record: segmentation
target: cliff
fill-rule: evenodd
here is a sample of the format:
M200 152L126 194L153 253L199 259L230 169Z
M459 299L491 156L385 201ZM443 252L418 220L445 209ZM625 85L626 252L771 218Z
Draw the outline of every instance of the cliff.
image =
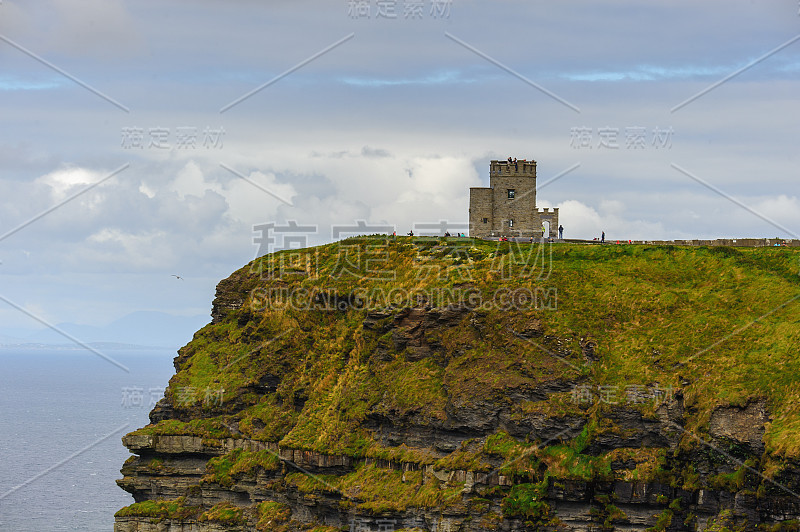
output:
M525 244L429 239L362 237L316 248L284 251L257 259L218 284L211 322L180 350L164 397L150 414L151 424L122 438L133 454L123 466L119 484L136 502L116 513L115 531L315 531L652 530L800 530L800 361L796 355L800 338L800 250L785 247L748 249L633 245Z

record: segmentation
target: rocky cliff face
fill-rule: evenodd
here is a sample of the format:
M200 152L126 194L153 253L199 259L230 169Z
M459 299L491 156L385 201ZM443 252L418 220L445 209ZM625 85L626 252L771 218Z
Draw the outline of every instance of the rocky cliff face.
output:
M759 320L760 331L741 328L771 308L756 283L768 280L786 301L798 289L789 269L798 252L765 249L742 252L653 248L566 246L545 249L462 241L361 238L325 247L264 257L219 283L210 323L175 358L176 374L151 416L151 424L122 438L133 455L123 466L120 487L132 494L136 503L117 512L115 531L321 531L646 530L800 530L800 464L796 461L799 425L790 406L798 396L794 353L800 335L796 309L780 319ZM540 293L558 294L557 308L541 305ZM733 312L729 302L749 303L752 297L761 306Z

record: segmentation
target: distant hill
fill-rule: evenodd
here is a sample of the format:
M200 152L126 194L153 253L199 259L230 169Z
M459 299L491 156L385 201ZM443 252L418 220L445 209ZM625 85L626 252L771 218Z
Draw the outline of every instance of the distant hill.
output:
M70 323L58 323L58 328L85 343L110 343L177 348L183 346L191 340L194 332L208 323L211 319L206 315L188 316L178 316L156 311L137 311L120 318L105 326L100 327ZM0 343L22 343L65 344L71 341L54 330L47 329L27 336L23 340L0 336ZM4 341L5 337L14 341Z

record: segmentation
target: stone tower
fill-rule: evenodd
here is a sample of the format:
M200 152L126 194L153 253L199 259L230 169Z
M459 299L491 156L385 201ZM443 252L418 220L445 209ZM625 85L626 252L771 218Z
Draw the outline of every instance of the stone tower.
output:
M549 222L549 231L546 236L556 239L558 235L558 209L536 209L536 162L524 160L513 162L492 160L490 164L490 187L470 187L470 207L469 211L470 237L489 238L502 236L528 238L532 237L537 239L543 237L543 223Z

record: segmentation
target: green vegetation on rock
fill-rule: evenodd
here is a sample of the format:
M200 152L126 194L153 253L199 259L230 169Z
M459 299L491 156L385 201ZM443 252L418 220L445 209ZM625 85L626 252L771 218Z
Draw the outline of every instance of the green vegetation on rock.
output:
M508 517L541 526L557 526L548 497L567 486L622 482L657 483L667 489L766 492L759 478L739 465L731 467L726 453L741 459L766 475L792 475L787 460L800 459L800 359L795 354L800 341L800 250L793 248L728 248L630 245L520 244L453 239L360 237L314 248L283 251L257 259L219 283L213 321L180 350L166 394L167 411L155 410L157 422L133 433L140 436L196 435L218 452L207 460L203 483L230 488L259 474L270 479L266 491L297 493L318 501L339 500L343 508L369 515L396 514L414 509L479 508L487 530ZM227 450L222 439L253 440L308 453L309 460L342 459L335 468L313 476L289 467L268 451ZM293 530L286 506L265 500L245 516L223 506L205 509L207 520L257 523L260 529ZM667 496L652 530L663 530L692 517L673 496ZM598 525L609 529L626 517L610 500L595 504ZM149 501L120 510L158 517L173 515L164 502ZM148 467L153 474L166 474L162 463L151 458Z
M166 519L181 520L187 519L198 516L200 512L200 508L192 506L185 506L185 497L181 497L173 500L150 500L132 504L116 512L114 517L147 517L157 521Z

